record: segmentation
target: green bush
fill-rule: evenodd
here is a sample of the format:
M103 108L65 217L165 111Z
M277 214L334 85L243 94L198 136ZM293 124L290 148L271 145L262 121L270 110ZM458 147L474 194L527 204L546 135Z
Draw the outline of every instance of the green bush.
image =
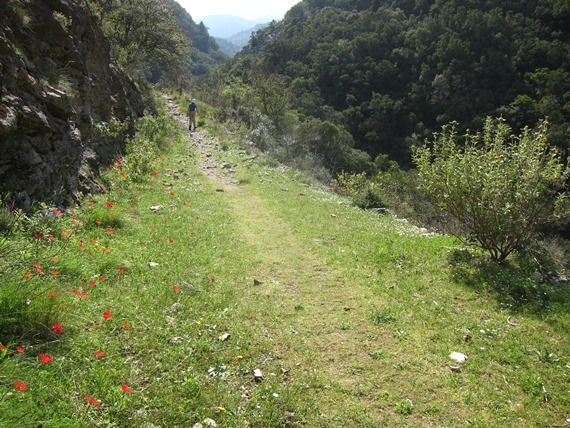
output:
M548 122L544 120L534 131L527 128L518 136L512 135L510 127L501 120L487 119L482 133L473 134L468 133L462 138L466 141L462 147L454 123L444 127L442 132L436 135L433 143L414 150L413 159L418 167L422 190L444 211L452 215L470 233L470 241L488 252L494 260L503 261L512 251L525 247L534 235L538 226L552 218L558 197L563 189L569 170L562 165L559 153L547 143Z

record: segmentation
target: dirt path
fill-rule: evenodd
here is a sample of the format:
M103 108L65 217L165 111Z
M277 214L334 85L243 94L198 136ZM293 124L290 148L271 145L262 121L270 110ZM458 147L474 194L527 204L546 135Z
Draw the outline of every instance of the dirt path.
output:
M372 365L365 369L359 365L367 359L372 345L369 332L370 323L366 322L369 293L332 268L295 233L294 227L282 219L251 186L239 185L231 167L216 158L220 151L219 143L199 130L189 133L190 140L199 152L199 168L217 187L223 190L239 226L241 236L255 249L257 269L251 273L250 283L260 285L246 288L243 294L244 306L248 312L241 321L250 323L251 329L273 344L273 359L295 376L308 379L319 377L326 379L323 392L335 387L335 394L323 393L321 404L324 410L336 408L339 395L346 401L346 407L360 413L368 406L366 393L360 393L361 397L355 401L353 391L373 391L373 387L365 376L354 376L355 372L373 369ZM172 113L187 126L187 119L172 102L167 101ZM276 365L275 372L284 369ZM339 325L339 319L345 320Z
M212 153L221 149L220 145L218 141L208 136L200 130L192 131L188 130L188 118L186 114L180 111L178 107L170 97L165 96L168 111L184 125L190 141L199 153L199 157L198 168L204 175L214 182L219 189L224 191L235 190L238 183L231 165L219 161Z

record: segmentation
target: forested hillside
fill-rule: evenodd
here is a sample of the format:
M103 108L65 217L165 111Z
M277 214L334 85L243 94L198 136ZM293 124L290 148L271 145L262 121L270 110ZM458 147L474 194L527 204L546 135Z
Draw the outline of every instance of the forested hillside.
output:
M403 165L409 164L409 146L422 141L441 126L451 121L458 121L461 129L480 129L486 116L503 116L515 129L536 124L539 119L548 116L551 123L549 142L567 150L570 127L570 3L563 0L502 1L494 0L449 1L376 0L304 0L292 8L283 20L259 32L232 67L230 74L248 79L248 72L252 67L284 76L293 96L293 106L303 115L344 125L353 137L357 148L373 155L386 154Z

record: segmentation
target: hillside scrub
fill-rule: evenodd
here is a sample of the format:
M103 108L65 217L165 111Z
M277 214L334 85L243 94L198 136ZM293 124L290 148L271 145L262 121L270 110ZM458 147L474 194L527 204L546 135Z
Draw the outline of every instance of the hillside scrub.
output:
M540 226L553 219L557 200L561 200L570 169L562 163L558 151L547 144L548 122L544 121L534 130L526 129L518 136L513 135L511 129L503 120L488 118L481 133L468 133L462 137L458 136L455 123L444 127L441 133L435 135L434 142L415 149L414 160L418 168L422 189L434 202L442 210L452 215L469 235L461 235L465 241L472 241L489 253L494 260L503 261L514 251L524 249L537 232Z

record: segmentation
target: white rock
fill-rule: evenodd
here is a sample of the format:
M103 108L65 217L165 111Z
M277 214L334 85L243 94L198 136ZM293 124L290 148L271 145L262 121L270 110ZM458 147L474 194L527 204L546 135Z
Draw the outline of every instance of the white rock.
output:
M452 352L449 357L453 360L458 363L464 363L468 358L469 357L464 354L459 352Z

